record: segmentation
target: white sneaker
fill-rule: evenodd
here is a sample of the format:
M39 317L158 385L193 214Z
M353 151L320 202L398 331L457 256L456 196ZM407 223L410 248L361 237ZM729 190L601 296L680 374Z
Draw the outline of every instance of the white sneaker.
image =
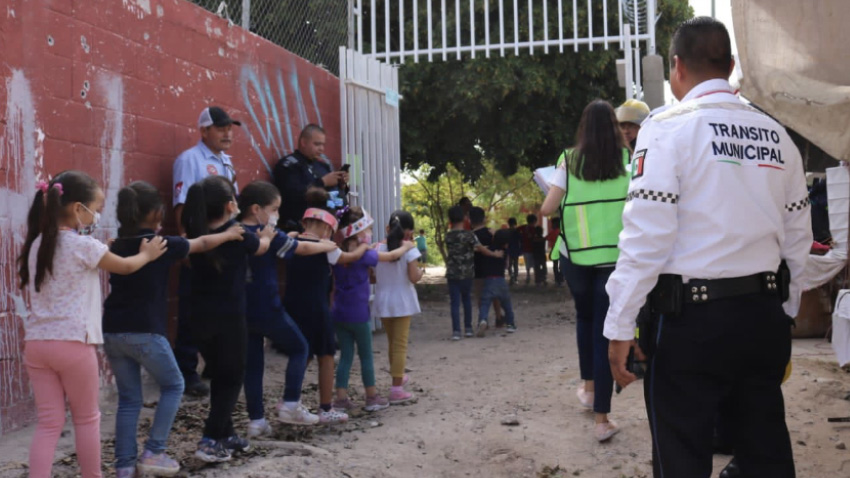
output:
M348 421L349 417L346 413L338 411L332 408L328 412L320 409L319 414L319 422L322 424L327 424L344 423Z
M277 407L279 420L284 423L295 425L316 425L320 420L319 416L313 414L305 407L300 402L296 408L292 409L289 408L282 403L279 403Z
M257 420L250 420L247 430L247 436L250 438L254 438L269 435L273 432L272 428L268 422L265 418Z

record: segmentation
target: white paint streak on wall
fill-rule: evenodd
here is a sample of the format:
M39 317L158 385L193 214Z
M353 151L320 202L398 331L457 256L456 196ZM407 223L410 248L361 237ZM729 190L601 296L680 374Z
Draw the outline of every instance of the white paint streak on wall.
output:
M105 122L102 128L103 133L100 139L100 145L102 149L102 186L105 193L106 199L102 215L103 229L108 230L108 237L115 237L118 225L116 215L117 198L119 189L123 186L124 169L123 156L123 108L124 88L122 76L116 74L104 72L99 75L97 80L98 88L103 90L106 101L106 111Z
M35 182L40 175L43 153L44 134L37 126L34 101L30 84L22 70L13 69L6 81L7 98L6 109L7 124L4 137L0 138L0 169L6 170L6 182L0 185L0 235L4 239L0 244L0 313L24 318L28 315L26 303L17 286L17 277L15 262L25 238L27 213L35 190ZM3 403L16 403L21 397L14 396L21 389L11 382L21 375L22 360L2 360L0 364L0 376L5 380L0 385ZM21 358L19 329L13 321L0 328L0 358Z
M43 142L43 133L36 134L42 130L36 128L35 109L30 84L22 70L13 70L6 82L6 87L8 94L6 109L7 124L5 137L1 144L0 164L6 172L6 184L0 185L0 225L3 239L11 237L12 241L3 241L0 247L0 312L10 310L9 295L15 292L15 276L14 265L19 249L25 238L26 219L31 200L35 192L35 183L38 177L36 169L36 145Z
M125 8L140 19L144 18L145 14L150 15L152 11L151 9L150 0L123 0L123 4Z

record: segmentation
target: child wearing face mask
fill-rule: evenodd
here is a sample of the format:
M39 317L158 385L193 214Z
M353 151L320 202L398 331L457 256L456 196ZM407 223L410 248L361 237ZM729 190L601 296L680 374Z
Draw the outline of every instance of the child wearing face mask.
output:
M329 301L331 289L331 266L337 264L348 264L359 260L368 248L367 244L361 244L352 251L344 252L337 248L325 254L307 256L291 255L287 257L279 251L277 255L286 258L287 275L293 280L287 280L284 298L284 305L307 340L309 357L316 356L319 369L319 420L323 425L348 421L348 415L333 408L334 355L336 350L336 341L329 309ZM310 188L304 198L308 207L303 216L302 223L304 231L297 236L299 243L317 243L330 238L337 229L338 221L334 213L334 203L327 192L320 188Z
M230 461L232 452L241 452L250 450L249 442L235 433L232 420L232 414L243 385L247 344L246 305L246 280L248 273L248 256L262 256L267 250L275 234L273 227L265 226L256 235L252 232L243 232L242 241L226 242L206 253L190 255L191 269L191 303L190 329L211 377L210 411L195 456L203 461L210 462ZM208 177L192 185L188 192L181 219L189 239L225 231L236 224L235 219L239 212L232 183L221 175Z
M210 250L227 241L242 240L243 228L237 224L223 232L187 240L179 236L165 236L169 250L163 255L131 275L110 275L110 293L104 303L103 321L104 349L114 375L119 395L115 435L115 465L117 478L128 478L136 476L136 470L143 474L173 475L180 470L179 464L165 453L168 436L182 398L184 382L167 337L167 306L168 282L171 266L191 254ZM152 185L143 181L135 181L118 192L117 215L120 225L117 238L110 247L111 252L123 258L137 254L143 241L155 237L164 217L164 206L158 190ZM138 457L136 434L139 414L143 403L141 369L145 369L161 388L154 418L142 456Z
M389 407L388 399L379 395L376 390L372 348L372 337L371 316L369 308L370 286L370 270L380 262L389 262L398 260L409 250L415 247L414 242L404 242L403 246L391 252L379 252L373 249L368 249L359 260L349 264L337 264L333 266L335 284L333 305L331 313L341 354L336 372L336 398L333 405L335 409L349 411L355 406L348 396L349 375L353 360L355 344L360 359L361 375L366 394L364 410L372 412ZM373 220L362 208L355 206L347 209L341 217L340 224L343 239L340 248L345 251L353 251L361 244L371 244Z
M166 242L158 236L141 240L136 254L124 258L111 252L107 246L90 236L96 226L105 198L103 191L93 179L83 172L70 170L58 174L49 182L39 181L28 217L27 236L18 262L21 289L26 289L30 298L29 314L23 318L25 334L24 361L34 393L38 419L29 454L29 476L36 478L51 477L56 445L65 423L66 399L71 408L77 455L83 478L101 477L101 459L99 393L99 375L97 344L103 343L101 324L101 290L98 268L114 274L132 274L166 252Z
M263 388L264 362L264 340L267 336L288 358L282 399L277 405L278 417L281 422L296 425L315 425L320 419L300 403L302 384L306 370L308 355L308 344L301 331L283 307L279 293L278 278L276 269L278 258L288 259L295 255L323 254L338 249L333 241L310 242L297 240L277 230L268 251L261 256L249 258L250 274L246 288L247 306L248 341L245 383L244 389L249 417L248 437L257 437L271 433L271 427L264 417ZM281 205L281 195L273 184L263 181L256 181L247 185L239 196L240 220L248 231L257 231L266 225L275 226L278 221L278 211Z

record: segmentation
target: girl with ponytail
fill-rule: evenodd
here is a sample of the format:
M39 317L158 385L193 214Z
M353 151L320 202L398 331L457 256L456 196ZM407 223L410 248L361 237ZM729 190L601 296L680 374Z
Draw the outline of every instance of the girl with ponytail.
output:
M48 182L40 181L28 217L27 237L19 261L20 289L26 289L30 298L30 313L24 318L25 340L24 359L38 410L38 421L29 454L29 476L36 478L51 477L56 445L65 422L66 398L70 406L75 432L76 450L83 478L101 477L101 459L99 395L99 372L96 348L103 340L101 325L101 290L98 269L117 274L131 274L162 255L166 249L166 241L159 236L143 240L136 254L125 258L109 252L107 246L91 236L97 224L105 199L103 191L91 177L80 171L64 171Z
M210 250L228 241L242 241L243 228L237 224L220 233L189 239L178 236L165 236L169 251L133 274L123 276L114 274L110 276L111 291L104 304L103 323L104 349L114 375L119 394L115 436L115 468L117 478L134 477L136 472L169 475L179 472L179 464L165 453L167 439L182 397L184 381L167 338L167 310L168 280L172 265L192 254ZM117 238L109 249L120 257L128 257L137 253L145 239L155 236L161 227L165 210L159 191L152 185L143 181L135 181L118 192L117 217L120 223ZM138 457L136 436L139 413L143 402L140 368L145 369L160 387L160 397L142 456Z
M190 331L211 375L210 411L195 456L205 462L230 461L232 452L244 452L250 449L250 443L236 434L231 417L243 385L247 342L246 307L246 285L249 256L260 256L266 253L275 234L273 226L266 226L255 233L244 231L241 241L225 242L209 252L191 255ZM232 182L224 177L216 175L205 178L190 187L180 220L190 240L211 233L221 233L235 225L239 211Z
M424 274L424 270L418 267L418 260L421 255L417 248L411 248L397 261L379 263L376 267L376 289L373 307L374 314L381 318L388 340L388 352L392 382L389 398L390 404L411 401L415 397L403 388L409 379L404 373L406 362L408 339L411 317L421 312L414 284L418 282ZM411 241L414 229L414 219L409 212L399 210L392 213L387 228L387 241L379 245L378 252L388 252L400 248L404 241Z
M389 406L388 399L379 395L376 389L372 348L372 319L369 308L370 288L370 271L380 262L390 262L399 260L406 252L415 247L414 243L408 241L391 252L379 252L371 248L356 262L344 265L338 264L333 267L335 284L332 312L337 339L341 352L336 374L336 398L333 405L335 409L350 410L354 408L354 404L348 397L349 374L353 361L355 345L360 359L361 375L366 395L364 410L371 412L378 411ZM340 227L343 238L341 248L346 251L353 251L362 244L371 245L373 219L359 206L352 206L341 216Z

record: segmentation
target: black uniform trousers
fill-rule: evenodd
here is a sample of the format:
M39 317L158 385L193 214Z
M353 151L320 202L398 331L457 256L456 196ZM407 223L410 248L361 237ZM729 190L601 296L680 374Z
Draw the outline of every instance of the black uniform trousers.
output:
M785 422L784 402L780 386L791 351L790 322L777 296L758 294L718 300L701 304L684 304L680 315L662 317L657 335L657 346L645 377L645 397L653 441L653 477L658 478L710 478L712 470L713 436L716 416L723 400L728 400L734 450L744 476L748 478L794 478L795 472L789 435Z

